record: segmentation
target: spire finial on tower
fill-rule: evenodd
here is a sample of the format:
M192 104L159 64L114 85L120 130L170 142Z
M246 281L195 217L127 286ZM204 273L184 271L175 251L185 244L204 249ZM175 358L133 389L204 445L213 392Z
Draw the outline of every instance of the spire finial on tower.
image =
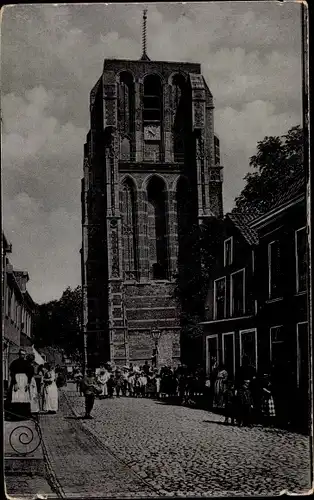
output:
M143 19L142 38L142 55L141 60L150 60L148 56L146 51L147 49L147 9L145 8L143 12Z

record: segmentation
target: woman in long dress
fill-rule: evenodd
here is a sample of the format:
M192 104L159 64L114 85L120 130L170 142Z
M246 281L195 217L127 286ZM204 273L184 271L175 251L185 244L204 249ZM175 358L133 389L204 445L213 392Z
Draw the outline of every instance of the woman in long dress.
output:
M29 386L30 402L31 413L39 413L40 408L39 405L39 394L37 389L37 385L35 377L37 370L37 366L35 362L35 355L30 353L27 357L28 362L31 364L34 370L34 376L32 376Z
M221 408L223 407L223 396L224 392L226 389L228 377L228 373L223 365L222 364L219 368L214 388L215 397L215 401L216 407Z
M58 389L56 383L56 376L54 371L48 363L46 366L47 370L44 376L43 383L44 381L44 387L43 394L44 398L43 405L43 411L50 414L55 414L58 410Z

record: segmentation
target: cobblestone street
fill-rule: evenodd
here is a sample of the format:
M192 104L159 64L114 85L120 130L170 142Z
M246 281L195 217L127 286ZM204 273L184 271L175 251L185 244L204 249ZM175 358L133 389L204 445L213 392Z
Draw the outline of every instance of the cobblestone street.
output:
M84 398L77 395L70 386L61 397L63 415L42 418L44 440L50 456L51 464L64 496L79 494L98 495L144 496L184 495L258 494L278 494L283 490L301 492L310 488L309 465L309 446L307 437L283 431L259 428L248 429L222 425L223 417L205 411L170 405L147 399L119 398L108 400L97 400L93 411L94 419L89 421L78 419L84 412Z

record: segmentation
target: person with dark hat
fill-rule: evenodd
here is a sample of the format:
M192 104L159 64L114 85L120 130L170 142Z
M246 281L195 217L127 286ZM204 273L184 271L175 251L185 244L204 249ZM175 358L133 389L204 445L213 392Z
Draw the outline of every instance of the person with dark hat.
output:
M16 416L17 418L26 419L30 417L31 413L30 390L30 386L34 373L34 369L30 361L26 359L26 351L22 347L19 351L19 357L12 362L10 366L10 370L11 382L10 386L11 406L12 411Z

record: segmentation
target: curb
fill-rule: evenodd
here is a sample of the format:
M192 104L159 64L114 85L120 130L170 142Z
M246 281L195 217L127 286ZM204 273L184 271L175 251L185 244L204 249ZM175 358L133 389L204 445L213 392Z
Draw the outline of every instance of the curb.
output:
M56 494L58 498L66 498L66 497L63 490L61 485L58 480L56 475L53 469L52 463L51 463L48 451L44 442L44 438L42 436L42 447L45 465L47 477L47 481L51 488Z

